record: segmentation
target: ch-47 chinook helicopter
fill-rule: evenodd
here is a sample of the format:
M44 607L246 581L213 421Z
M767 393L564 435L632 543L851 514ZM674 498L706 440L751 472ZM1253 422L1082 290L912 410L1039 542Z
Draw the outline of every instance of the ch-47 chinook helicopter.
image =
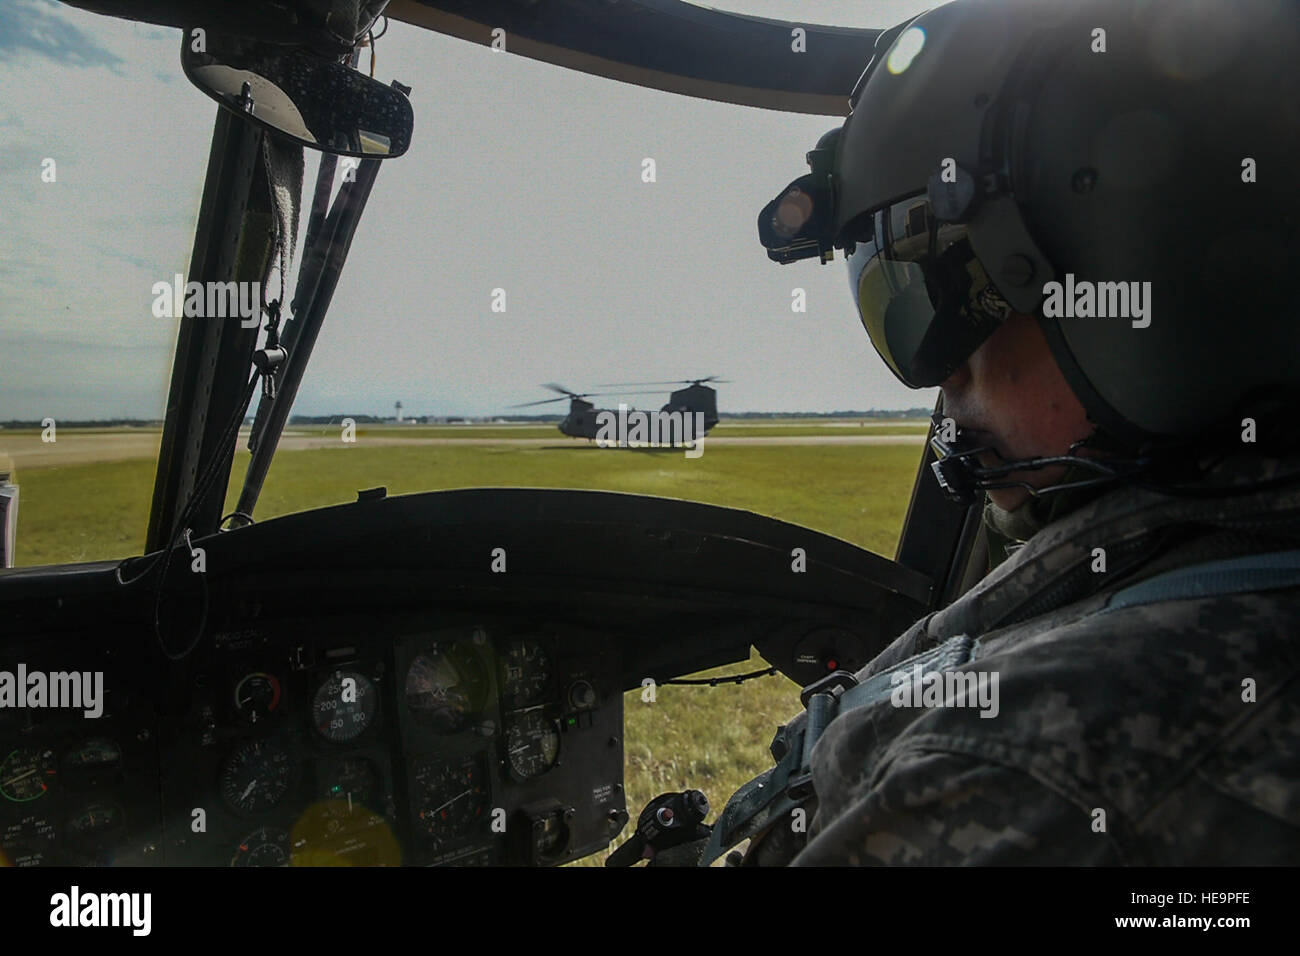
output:
M181 62L155 65L186 76L219 103L187 278L202 283L265 282L303 219L306 223L297 289L287 302L269 301L263 325L181 318L144 552L137 558L0 570L0 693L24 687L23 674L102 674L101 711L0 709L0 847L8 861L28 864L273 865L334 859L357 863L555 865L604 851L630 821L624 794L623 692L749 657L752 649L801 685L864 663L913 620L959 595L978 574L978 508L950 504L921 462L897 553L890 559L794 524L730 508L630 493L484 488L393 496L374 488L352 502L253 523L260 491L376 177L425 127L420 99L359 73L353 54L385 16L482 45L509 37L509 51L565 68L717 102L840 117L880 31L801 24L731 14L675 0L575 0L545 4L500 0L284 0L279 2L75 0L73 7L183 30ZM222 517L239 427L255 389L263 389L250 442L253 454L235 513ZM300 211L294 186L304 147L325 154L310 209ZM672 394L671 406L704 394L716 422L714 394L703 378ZM337 155L361 160L329 207ZM817 56L782 57L798 28ZM789 573L794 550L806 553L806 573Z
M597 387L621 388L654 385L683 385L687 387L675 389L659 412L667 427L659 433L667 437L663 444L685 441L696 433L694 422L698 422L698 434L705 434L718 423L716 390L704 383L724 383L722 379L710 376L701 379L658 382L606 383ZM519 404L516 408L531 407L569 400L569 412L558 424L559 431L568 436L594 440L602 437L604 428L617 421L619 412L609 409L599 409L587 398L610 395L656 394L649 392L576 393L556 383L546 383L543 387L558 393L560 397ZM621 442L609 442L609 447L626 447Z

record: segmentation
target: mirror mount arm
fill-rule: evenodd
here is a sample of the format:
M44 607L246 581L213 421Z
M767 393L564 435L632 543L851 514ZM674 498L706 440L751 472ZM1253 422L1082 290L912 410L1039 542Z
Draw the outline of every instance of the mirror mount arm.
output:
M336 59L322 58L301 47L284 47L194 27L182 36L181 64L186 77L206 95L232 113L287 140L315 150L366 159L399 157L408 150L413 129L413 112L406 89L397 84L387 86ZM355 65L360 47L354 46L346 60Z
M354 179L344 183L334 204L315 233L309 228L294 300L299 309L283 330L282 341L289 354L279 370L274 396L260 403L248 444L252 453L236 509L241 523L250 523L267 473L321 328L358 225L381 164L380 159L361 160ZM312 214L314 219L318 210L314 202ZM318 178L317 200L320 196L320 183Z

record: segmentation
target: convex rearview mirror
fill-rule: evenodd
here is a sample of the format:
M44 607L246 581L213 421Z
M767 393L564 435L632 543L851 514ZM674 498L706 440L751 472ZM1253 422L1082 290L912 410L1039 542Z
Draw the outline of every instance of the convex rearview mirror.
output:
M340 155L380 159L401 156L409 146L413 123L413 109L403 92L383 84L343 64L297 48L214 34L211 30L184 30L180 60L185 74L192 83L226 109L303 146Z

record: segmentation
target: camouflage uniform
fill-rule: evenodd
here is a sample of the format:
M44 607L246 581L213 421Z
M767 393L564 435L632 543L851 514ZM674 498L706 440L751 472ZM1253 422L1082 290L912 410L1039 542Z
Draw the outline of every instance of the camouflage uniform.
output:
M886 694L833 720L812 752L813 781L818 800L803 848L782 823L755 844L745 862L809 864L1271 864L1300 862L1300 593L1292 587L1105 609L1116 590L1171 569L1245 555L1300 548L1300 485L1236 496L1170 497L1130 487L1113 490L1047 525L963 597L913 625L856 676L881 674L961 634L972 638L968 661L956 669L998 674L999 713L986 719L973 707L898 707ZM1240 460L1220 470L1226 485L1300 470L1300 460L1280 461ZM1097 547L1105 550L1106 571L1093 571ZM1256 702L1243 700L1245 679L1254 680Z

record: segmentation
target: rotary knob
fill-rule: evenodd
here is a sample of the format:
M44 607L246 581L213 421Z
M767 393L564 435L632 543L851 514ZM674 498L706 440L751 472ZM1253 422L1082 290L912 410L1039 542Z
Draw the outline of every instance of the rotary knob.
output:
M590 709L596 705L596 693L592 684L586 680L578 680L570 686L568 694L569 703L575 709Z

